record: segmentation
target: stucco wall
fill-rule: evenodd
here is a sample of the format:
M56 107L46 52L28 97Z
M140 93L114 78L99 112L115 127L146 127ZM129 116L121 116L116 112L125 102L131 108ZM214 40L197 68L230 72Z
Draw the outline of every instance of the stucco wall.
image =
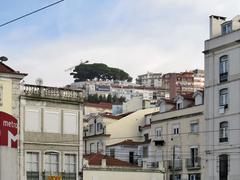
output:
M131 171L127 172L126 170L124 171L117 171L111 170L113 171L89 170L84 170L83 173L83 179L86 180L125 180L134 180L132 179L139 180L163 180L163 174L159 172L157 172Z

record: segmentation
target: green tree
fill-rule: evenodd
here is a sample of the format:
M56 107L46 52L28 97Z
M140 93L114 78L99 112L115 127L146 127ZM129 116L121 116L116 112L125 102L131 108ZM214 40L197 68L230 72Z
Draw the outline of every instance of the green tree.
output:
M132 80L132 77L129 76L129 74L122 70L117 68L109 67L105 64L101 63L87 64L85 64L82 63L75 67L75 68L72 73L69 74L73 76L75 82L85 81L89 79L90 80L97 78L97 79L108 80L126 80L129 82L133 81Z

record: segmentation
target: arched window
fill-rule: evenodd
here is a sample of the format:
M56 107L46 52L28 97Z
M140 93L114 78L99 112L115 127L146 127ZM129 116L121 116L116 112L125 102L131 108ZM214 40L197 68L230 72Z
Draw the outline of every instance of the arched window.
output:
M219 142L228 142L228 122L226 121L222 122L220 124L219 138Z
M229 158L227 154L223 154L219 156L219 180L228 180L228 168Z
M46 152L45 155L45 171L46 175L58 175L59 173L59 153L55 152Z

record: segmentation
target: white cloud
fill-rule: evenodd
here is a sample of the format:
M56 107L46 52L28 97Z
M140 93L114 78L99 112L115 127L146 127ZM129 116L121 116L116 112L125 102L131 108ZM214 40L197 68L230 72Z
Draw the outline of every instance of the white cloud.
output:
M238 10L236 7L240 7L240 2L232 0L227 1L215 0L208 1L176 0L134 0L132 1L120 1L110 10L106 10L106 14L103 15L105 24L103 24L104 28L96 29L88 34L83 34L79 33L71 34L65 31L66 22L61 27L61 18L58 24L61 35L58 39L47 39L43 40L33 37L39 30L34 28L23 36L19 31L13 32L13 40L20 38L28 42L33 41L29 45L25 44L23 49L20 48L21 42L16 45L6 44L7 47L3 47L1 53L8 52L12 59L17 59L17 61L12 61L15 68L28 73L27 82L34 83L34 80L39 77L43 78L46 85L61 86L71 83L74 80L69 76L69 72L63 72L67 68L77 64L82 60L90 59L90 63L99 62L105 63L110 66L118 67L126 71L133 76L150 71L158 72L183 71L195 68L203 68L203 57L202 53L204 40L208 38L208 16L212 14L223 15L227 15L231 18L236 15ZM75 16L71 21L73 27L77 27L79 22ZM67 13L72 10L64 9L63 13ZM30 41L27 37L31 37Z

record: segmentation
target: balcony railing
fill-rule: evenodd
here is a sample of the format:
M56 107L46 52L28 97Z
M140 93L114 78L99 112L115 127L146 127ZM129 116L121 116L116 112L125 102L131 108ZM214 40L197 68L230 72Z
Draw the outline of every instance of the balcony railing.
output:
M48 98L62 100L68 100L72 101L83 102L83 92L80 90L76 90L61 88L44 86L32 85L26 84L22 87L23 89L22 94L26 96L44 98Z
M175 159L174 164L174 170L182 170L182 159ZM171 161L168 161L168 168L171 170L173 170L173 160L169 160Z
M197 158L192 158L186 159L186 168L189 169L200 169L201 167L201 158L199 157L195 157Z

